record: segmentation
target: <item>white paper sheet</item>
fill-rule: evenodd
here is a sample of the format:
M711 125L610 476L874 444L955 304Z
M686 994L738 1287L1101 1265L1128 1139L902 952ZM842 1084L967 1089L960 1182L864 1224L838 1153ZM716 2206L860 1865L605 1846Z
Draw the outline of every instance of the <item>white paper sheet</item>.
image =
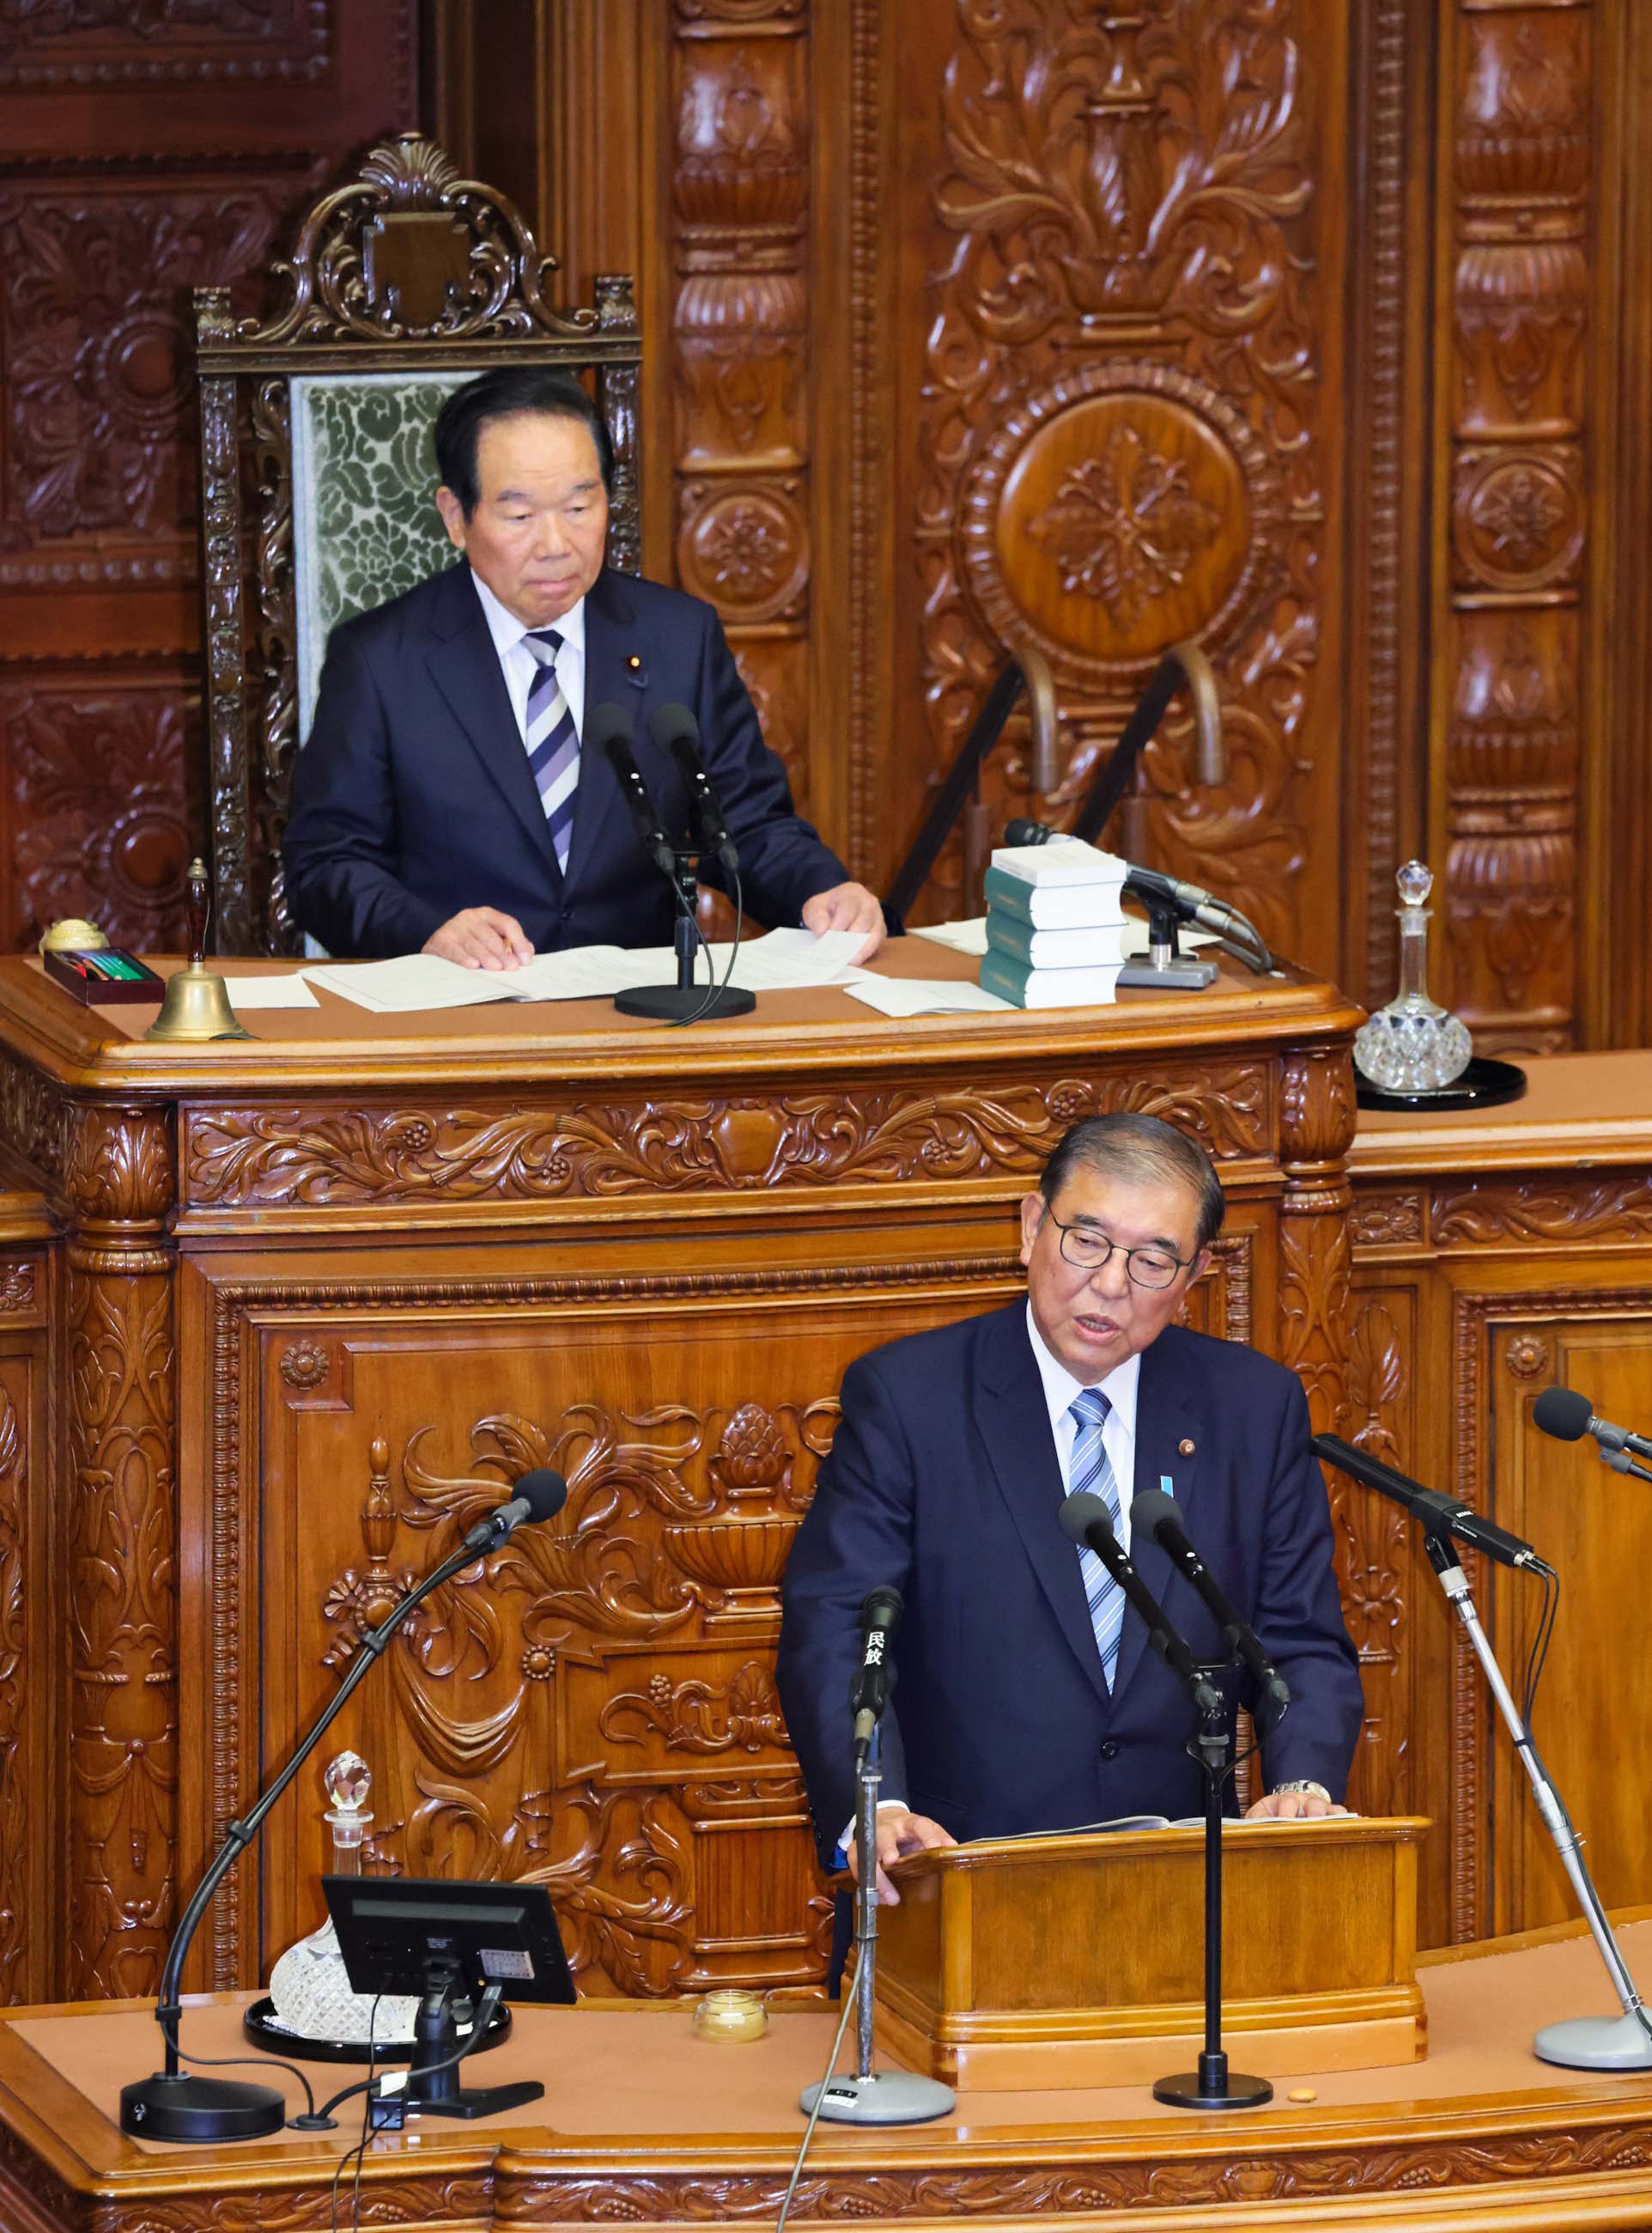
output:
M516 997L507 980L513 973L472 970L434 955L420 954L363 964L333 964L308 970L309 981L369 1011L390 1013L439 1012Z
M926 938L960 953L975 956L984 955L987 949L986 921L985 915L948 924L914 928L911 935ZM1149 950L1148 925L1132 917L1128 922L1125 950L1126 959L1146 959ZM1178 943L1187 951L1219 943L1213 934L1180 924Z
M800 928L782 928L741 942L732 985L756 992L842 985L861 973L851 966L851 959L865 943L864 933L836 932L818 935ZM675 982L675 955L671 948L659 947L632 954L628 960L649 961L651 973L634 981L671 985ZM708 946L716 984L723 984L732 951L732 942L713 942ZM695 982L703 986L706 980L706 949L696 955Z
M282 975L227 976L224 980L231 1006L239 1012L309 1009L319 1005L302 972Z
M928 1013L969 1012L1008 1010L1012 1005L968 980L925 980L885 978L861 972L856 980L842 987L849 996L892 1018L905 1019Z

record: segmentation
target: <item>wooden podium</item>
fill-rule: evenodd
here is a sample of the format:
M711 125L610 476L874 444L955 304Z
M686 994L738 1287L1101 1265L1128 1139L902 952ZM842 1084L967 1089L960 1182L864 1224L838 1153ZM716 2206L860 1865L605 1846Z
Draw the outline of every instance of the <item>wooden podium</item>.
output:
M1203 1829L1178 1826L1166 1830L987 1841L916 1855L894 1869L901 1904L879 1911L876 2042L893 2060L967 2092L1105 2087L1148 2082L1189 2064L1203 2037ZM1236 2063L1259 2075L1369 2067L1413 2060L1427 2052L1424 1998L1415 1981L1416 1849L1429 1825L1421 1820L1347 1817L1307 1823L1233 1823L1224 1832L1224 2036Z

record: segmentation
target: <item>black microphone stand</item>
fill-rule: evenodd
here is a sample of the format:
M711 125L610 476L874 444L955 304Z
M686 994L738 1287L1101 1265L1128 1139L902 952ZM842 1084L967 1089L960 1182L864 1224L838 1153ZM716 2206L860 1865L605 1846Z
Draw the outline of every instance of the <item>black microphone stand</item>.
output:
M650 986L621 992L614 996L615 1010L624 1014L672 1023L726 1019L751 1012L756 1006L755 994L744 988L695 985L694 967L699 943L695 914L699 849L673 848L674 868L671 876L678 907L673 941L677 966L675 986Z
M1205 1826L1205 2036L1196 2070L1161 2079L1153 2087L1154 2098L1168 2105L1206 2111L1258 2106L1272 2099L1273 2087L1265 2080L1230 2071L1222 2041L1222 1840L1224 1789L1236 1766L1233 1728L1226 1700L1215 1679L1225 1670L1219 1665L1200 1667L1206 1689L1197 1733L1186 1749L1202 1768L1206 1786Z
M436 1588L484 1555L492 1545L469 1538L411 1590L361 1641L361 1651L333 1696L278 1774L243 1820L229 1822L221 1845L189 1903L170 1944L159 1983L155 2015L166 2043L163 2069L121 2088L120 2124L123 2132L142 2139L198 2143L260 2138L279 2131L288 2120L285 2100L277 2088L250 2081L237 2081L181 2072L177 2035L182 2011L179 1982L192 1938L222 1880L257 1836L265 1819L370 1669L377 1663L403 1622ZM333 2119L299 2118L295 2123L309 2128L330 2129Z

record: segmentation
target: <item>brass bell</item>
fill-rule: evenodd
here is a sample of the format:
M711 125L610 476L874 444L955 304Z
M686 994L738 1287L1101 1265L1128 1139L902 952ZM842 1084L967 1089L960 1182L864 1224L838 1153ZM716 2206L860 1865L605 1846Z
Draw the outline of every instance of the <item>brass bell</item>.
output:
M205 967L205 939L209 901L205 865L198 856L190 863L186 881L189 952L187 966L168 979L158 1019L144 1032L146 1040L198 1044L228 1038L249 1039L251 1035L239 1024L231 1006L224 977Z
M159 1016L143 1034L146 1040L180 1043L200 1043L225 1038L248 1039L251 1037L234 1015L224 976L194 962L172 975L167 981Z

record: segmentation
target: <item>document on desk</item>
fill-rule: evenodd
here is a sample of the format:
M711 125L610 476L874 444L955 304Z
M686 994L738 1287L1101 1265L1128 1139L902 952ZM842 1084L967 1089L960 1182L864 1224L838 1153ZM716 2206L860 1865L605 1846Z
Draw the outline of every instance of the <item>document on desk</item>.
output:
M1014 1006L969 980L924 980L888 978L857 971L855 980L842 986L846 994L893 1019L907 1019L924 1014L1012 1011Z
M347 963L313 967L306 973L311 983L370 1012L389 1013L432 1012L517 998L508 980L523 973L472 970L436 955L420 954L369 963Z
M302 971L282 974L263 974L253 976L225 976L224 982L232 1008L241 1012L312 1009L320 1006Z
M731 982L736 986L757 992L804 988L845 984L862 973L852 967L852 959L865 943L865 933L832 932L817 935L802 928L788 928L741 941ZM695 982L703 986L707 983L706 953L710 953L712 981L721 986L734 950L732 942L717 942L696 952ZM673 949L660 947L627 955L631 961L651 960L654 974L634 981L674 984L676 963Z

